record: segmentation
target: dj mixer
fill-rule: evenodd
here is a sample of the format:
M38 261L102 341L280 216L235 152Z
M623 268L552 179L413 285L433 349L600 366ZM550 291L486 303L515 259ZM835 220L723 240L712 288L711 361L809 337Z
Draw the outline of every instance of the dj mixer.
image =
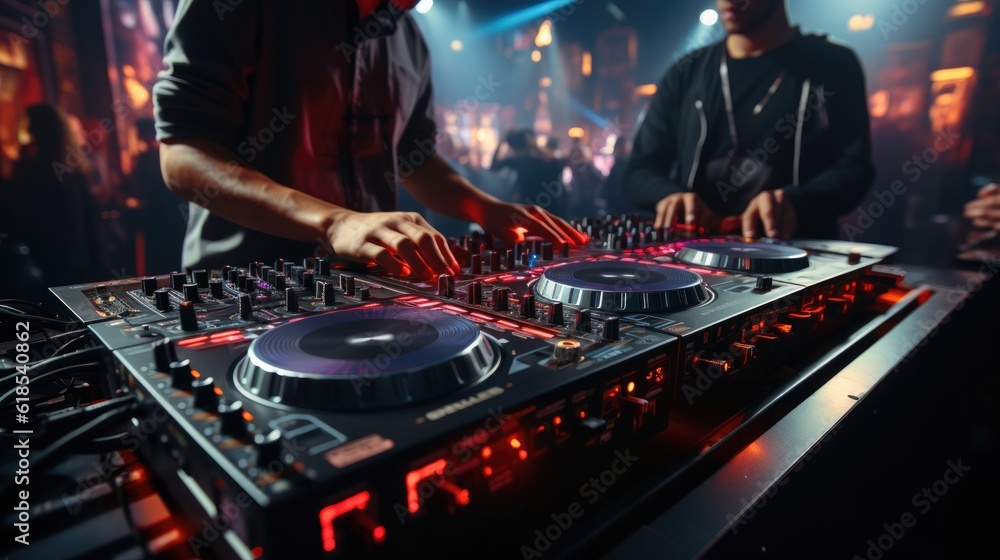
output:
M653 440L671 440L673 423L701 413L690 401L721 403L726 418L727 395L759 396L761 382L818 340L839 336L852 319L875 308L888 292L906 290L890 263L892 247L827 241L697 237L654 229L638 218L620 215L572 222L593 240L582 247L556 247L538 238L507 245L490 235L473 234L451 243L465 266L461 273L425 282L316 257L276 261L56 288L51 291L102 344L114 365L107 383L134 395L155 429L138 450L188 521L195 553L227 558L339 558L357 555L396 557L460 531L473 540L495 531L495 515L524 508L524 497L541 494L567 471ZM212 529L225 538L207 538Z

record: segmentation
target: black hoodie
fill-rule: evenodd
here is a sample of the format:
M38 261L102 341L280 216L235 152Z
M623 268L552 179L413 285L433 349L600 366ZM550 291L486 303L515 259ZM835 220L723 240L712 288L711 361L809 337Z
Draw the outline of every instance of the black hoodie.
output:
M874 180L864 76L856 55L848 48L828 41L824 36L796 33L793 40L754 59L727 59L739 145L731 140L720 72L725 40L693 52L676 62L662 78L637 136L625 180L625 196L635 205L652 211L658 201L671 194L694 190L716 214L739 215L753 197L763 190L785 188L799 217L796 237L836 238L836 218L850 211L862 200ZM758 115L751 118L753 107L763 101L770 86L783 70L782 79Z

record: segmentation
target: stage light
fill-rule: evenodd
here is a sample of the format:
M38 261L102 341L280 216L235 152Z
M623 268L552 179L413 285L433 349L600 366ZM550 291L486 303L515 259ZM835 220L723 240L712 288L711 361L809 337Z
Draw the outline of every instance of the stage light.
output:
M535 38L535 45L541 48L550 45L552 41L551 22L546 19L540 26Z
M420 13L426 13L432 8L433 4L433 0L420 0L415 7L415 10Z
M450 46L451 50L458 52L458 51L462 51L463 48L463 44L460 40L456 39L451 41Z
M592 72L592 56L589 51L585 51L582 56L581 73L585 76L590 76Z
M852 31L863 31L873 27L875 20L873 13L864 15L860 14L856 14L848 20L848 29Z
M545 76L539 80L539 86L542 88L547 88L551 86L552 84L552 78L548 76Z
M532 61L537 63L541 61L542 56L540 51L536 49L532 51L531 56Z
M707 9L701 13L699 18L701 23L706 26L710 26L715 25L718 21L719 17L717 12L712 9Z
M583 138L585 135L585 130L581 127L574 127L569 129L568 136L572 138L579 139Z

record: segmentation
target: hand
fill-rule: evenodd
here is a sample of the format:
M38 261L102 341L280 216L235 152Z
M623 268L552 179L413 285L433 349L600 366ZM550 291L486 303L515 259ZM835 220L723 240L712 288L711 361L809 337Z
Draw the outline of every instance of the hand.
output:
M743 236L748 237L756 237L763 235L774 238L787 239L793 235L797 226L797 215L786 192L782 189L763 191L753 199L742 214Z
M964 206L964 216L970 219L975 227L980 228L987 228L996 230L1000 230L1000 184L992 183L983 187L977 194L977 198Z
M509 242L523 241L526 235L540 236L554 242L558 247L564 244L577 245L586 243L589 238L575 229L566 222L538 206L497 202L489 205L484 209L480 223L485 231L493 233Z
M656 216L653 228L671 227L678 222L704 227L708 232L718 230L723 220L722 217L712 211L696 193L690 192L671 194L660 200L656 206Z
M427 281L440 274L457 274L461 272L461 267L448 247L446 239L429 225L420 214L412 212L380 212L370 213L348 212L334 220L328 231L327 237L335 253L340 257L361 262L375 262L391 274L401 276L412 274Z

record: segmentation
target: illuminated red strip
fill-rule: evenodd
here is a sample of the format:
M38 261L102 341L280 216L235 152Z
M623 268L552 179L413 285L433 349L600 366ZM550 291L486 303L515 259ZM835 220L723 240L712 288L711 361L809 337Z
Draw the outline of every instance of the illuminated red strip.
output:
M199 345L203 343L210 338L207 336L201 336L179 341L176 345L183 347Z
M469 312L465 309L457 306L446 304L442 306L442 309L465 315Z
M470 314L471 316L488 322L493 322L494 318L490 316L482 314L475 312L474 312Z
M319 512L324 550L330 552L334 550L336 545L334 532L333 521L337 518L351 511L358 509L364 509L367 505L371 497L369 492L363 491L342 501L324 508Z
M524 332L533 335L546 339L553 338L553 334L548 332L536 329L529 327L525 326L520 329Z
M514 323L503 320L497 320L497 324L516 330L520 330L520 326Z
M411 514L416 513L419 509L420 504L417 487L421 481L434 475L442 475L447 464L445 459L441 458L425 466L410 472L406 475L405 482L407 493L407 501L408 509Z
M440 302L432 301L428 301L428 302L416 304L416 306L423 308L431 308L440 305Z
M210 339L214 340L220 338L226 338L235 334L243 334L238 330L228 330L226 331L221 331L214 333L210 335Z

